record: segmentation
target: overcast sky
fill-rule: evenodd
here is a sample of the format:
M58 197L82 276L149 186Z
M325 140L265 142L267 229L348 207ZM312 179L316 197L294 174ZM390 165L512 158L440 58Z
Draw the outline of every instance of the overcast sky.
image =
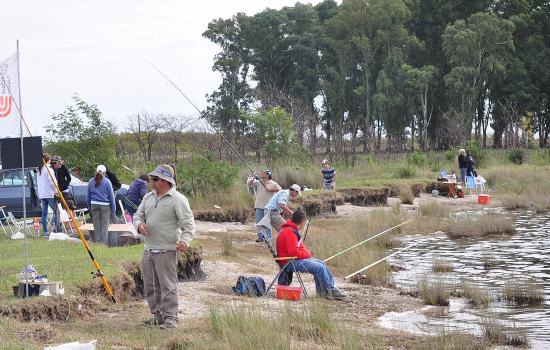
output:
M175 81L179 86L200 109L206 108L205 95L219 86L220 76L211 70L213 59L219 48L202 37L208 23L215 18L228 18L238 12L246 12L249 16L266 8L277 8L294 5L295 0L94 0L58 0L42 1L18 0L3 3L0 25L0 62L15 51L16 38L20 40L20 56L23 114L29 123L34 134L41 134L51 114L64 111L74 93L78 93L85 101L97 104L106 117L123 130L126 117L145 110L154 113L180 113L191 116L199 115L145 60L151 61ZM306 1L315 4L321 1Z

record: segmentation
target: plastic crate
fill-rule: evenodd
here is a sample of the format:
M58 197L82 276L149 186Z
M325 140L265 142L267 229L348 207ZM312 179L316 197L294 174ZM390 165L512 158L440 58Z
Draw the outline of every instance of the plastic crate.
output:
M481 194L479 195L478 196L478 204L482 205L486 205L490 203L490 197L489 195Z
M302 292L301 288L287 286L281 285L276 286L277 296L278 299L287 300L300 300L301 298L301 292Z

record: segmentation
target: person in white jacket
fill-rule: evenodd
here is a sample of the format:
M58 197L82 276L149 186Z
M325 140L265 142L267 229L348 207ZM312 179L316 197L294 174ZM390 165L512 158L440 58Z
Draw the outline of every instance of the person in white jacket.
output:
M54 215L54 231L59 229L59 216L57 212L57 207L55 199L56 190L55 183L55 174L50 164L51 158L48 153L43 153L42 157L46 165L43 164L38 167L37 177L38 195L41 203L42 213L42 220L44 238L49 236L47 219L48 211L48 207L52 208Z

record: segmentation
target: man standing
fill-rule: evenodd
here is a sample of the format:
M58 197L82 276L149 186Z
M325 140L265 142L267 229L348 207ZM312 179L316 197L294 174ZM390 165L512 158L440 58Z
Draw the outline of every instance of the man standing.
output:
M51 158L51 163L53 167L59 187L66 202L68 206L71 211L76 209L76 204L74 199L69 189L69 187L71 180L71 176L69 171L64 164L60 157L55 156Z
M256 197L254 209L255 209L255 222L257 223L265 216L265 207L274 194L283 189L272 179L272 174L271 170L264 170L261 175L261 180L256 176L249 177L247 181L247 185L255 190ZM264 231L260 228L258 230L258 237L256 242L264 242L264 232L267 236L271 241L272 234L271 229Z
M287 207L288 201L300 195L301 187L294 183L288 190L280 190L271 198L265 208L265 215L255 226L262 226L268 228L275 228L278 233L281 229L281 225L285 223L282 214L292 215L293 211ZM267 243L271 243L270 239Z
M153 191L145 195L134 217L134 224L139 233L145 236L145 243L142 264L142 269L144 284L144 294L154 318L142 322L145 325L159 325L163 329L175 328L178 320L177 265L177 251L184 252L188 247L193 238L195 230L194 218L187 199L184 195L175 190L174 169L168 165L159 165L155 170L148 174L152 185Z
M322 162L322 176L323 178L322 183L323 189L328 190L334 190L336 186L336 173L334 168L330 167L327 159L323 159Z
M277 254L280 257L296 257L297 259L286 270L313 274L316 287L317 295L330 300L342 300L345 296L335 287L333 275L322 260L312 259L312 254L305 245L298 231L302 228L305 217L305 213L300 210L296 210L292 215L291 219L282 225L282 229L278 235L276 244ZM279 263L281 267L285 266L289 261L280 259Z

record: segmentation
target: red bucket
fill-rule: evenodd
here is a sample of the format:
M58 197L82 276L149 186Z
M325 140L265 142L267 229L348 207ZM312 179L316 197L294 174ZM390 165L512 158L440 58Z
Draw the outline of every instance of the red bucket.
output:
M478 204L482 205L486 205L490 203L490 196L488 195L487 195L482 194L478 195Z
M301 298L301 292L302 292L301 288L287 286L281 285L277 285L276 290L276 294L278 299L289 300L300 300Z

